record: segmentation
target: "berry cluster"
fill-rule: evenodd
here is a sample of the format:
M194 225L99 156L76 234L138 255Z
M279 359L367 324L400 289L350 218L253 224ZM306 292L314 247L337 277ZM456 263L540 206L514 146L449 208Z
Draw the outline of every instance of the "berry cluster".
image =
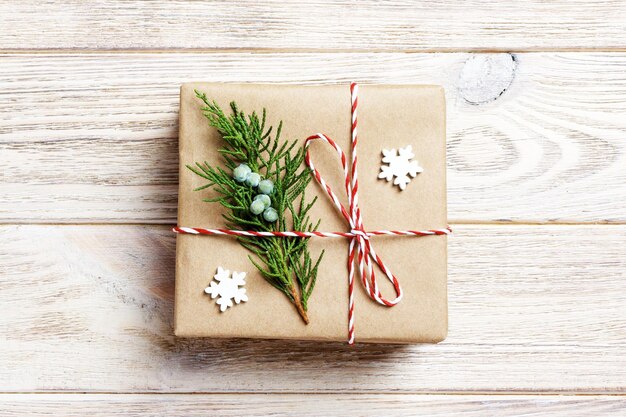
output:
M251 171L251 168L245 164L241 164L233 170L233 177L237 182L245 184L253 188L257 188L259 194L255 196L249 208L250 212L257 216L261 214L264 220L272 223L278 221L278 213L275 209L271 207L271 200L269 196L273 191L274 185L272 181L268 179L263 179L262 181L260 174Z

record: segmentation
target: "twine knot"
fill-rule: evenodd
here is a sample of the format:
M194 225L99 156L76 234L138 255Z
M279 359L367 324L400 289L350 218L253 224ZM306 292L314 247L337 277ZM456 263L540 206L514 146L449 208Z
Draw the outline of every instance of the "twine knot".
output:
M350 234L354 235L354 238L362 237L364 239L369 240L370 236L364 230L360 229L352 229L350 232Z

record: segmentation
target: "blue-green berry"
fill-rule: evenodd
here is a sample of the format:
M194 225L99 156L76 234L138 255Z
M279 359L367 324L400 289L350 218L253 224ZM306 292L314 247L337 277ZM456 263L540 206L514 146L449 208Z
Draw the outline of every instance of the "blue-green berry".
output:
M262 214L265 209L265 206L262 200L254 200L251 204L249 210L250 208L250 212L256 215Z
M255 202L257 200L258 200L262 201L264 204L264 208L266 208L270 207L271 203L271 200L269 196L264 194L259 194L254 197Z
M261 181L261 177L258 173L254 172L253 172L248 175L248 176L245 181L246 185L247 185L251 187L256 187L258 186L260 181Z
M270 207L266 209L265 209L263 213L263 218L267 221L272 223L277 221L278 219L278 215L277 211L274 208Z
M263 194L269 195L273 192L274 186L273 182L271 180L267 179L259 182L258 187L258 191Z
M250 167L245 164L241 164L233 170L233 178L238 182L243 183L248 177L251 173L251 171Z

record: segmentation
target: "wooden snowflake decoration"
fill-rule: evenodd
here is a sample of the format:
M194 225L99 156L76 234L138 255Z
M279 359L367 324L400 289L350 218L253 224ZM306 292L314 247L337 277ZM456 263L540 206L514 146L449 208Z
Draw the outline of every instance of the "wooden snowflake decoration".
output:
M404 190L409 182L413 178L419 173L423 172L423 168L418 165L417 161L411 160L415 156L412 150L412 146L410 145L403 148L389 150L384 148L382 152L383 155L382 162L388 165L381 165L381 171L377 177L389 181L393 180L393 184L398 186L400 190Z
M230 271L224 269L220 266L214 276L214 280L210 283L209 287L205 288L205 293L211 295L212 300L219 296L216 302L220 307L220 311L223 312L228 308L233 306L233 299L236 304L248 301L245 288L239 288L244 286L246 273L233 271L232 276Z

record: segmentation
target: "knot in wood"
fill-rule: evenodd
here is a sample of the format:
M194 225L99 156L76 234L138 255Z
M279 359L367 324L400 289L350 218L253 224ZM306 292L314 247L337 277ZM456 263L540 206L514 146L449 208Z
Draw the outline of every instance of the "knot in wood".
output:
M517 66L517 62L514 56L508 53L498 53L496 54L476 54L470 57L465 63L461 71L458 88L460 96L470 104L478 105L487 103L498 99L509 87L514 79Z

